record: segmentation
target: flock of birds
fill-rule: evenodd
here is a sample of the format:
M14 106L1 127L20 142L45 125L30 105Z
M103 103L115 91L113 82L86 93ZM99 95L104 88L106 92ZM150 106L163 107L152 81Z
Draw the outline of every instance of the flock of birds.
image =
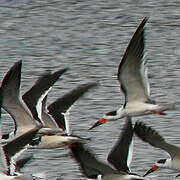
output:
M17 155L26 148L33 145L37 148L56 148L66 144L71 151L73 156L79 165L85 177L92 179L115 180L123 180L150 179L147 175L160 168L168 168L180 172L180 148L171 144L167 143L161 135L153 129L142 122L137 121L133 127L131 120L133 116L139 116L149 114L154 114L165 115L165 111L175 109L175 103L162 104L158 104L150 98L150 90L145 66L144 53L144 37L145 25L148 19L145 17L139 25L130 42L123 56L118 69L117 78L120 83L121 89L125 96L125 102L123 106L117 110L107 113L88 130L90 130L109 121L113 121L122 118L126 118L125 124L119 138L109 154L107 160L112 165L108 165L98 160L89 148L87 148L87 144L90 139L80 137L71 134L67 117L70 108L76 100L77 100L90 89L96 87L98 83L87 83L79 86L58 99L47 107L46 104L48 94L54 84L68 69L62 69L53 73L47 72L40 77L31 88L22 97L20 93L21 75L22 61L16 62L5 75L1 83L0 92L0 127L2 127L1 108L10 114L14 122L14 131L10 133L1 135L0 144L0 179L4 180L13 179L33 179L34 175L28 175L22 174L17 170L27 161L21 161L21 165L16 159ZM155 147L162 149L168 152L171 158L167 159L161 159L156 162L154 166L150 169L142 176L132 173L129 167L132 159L133 135L136 134L139 138ZM179 173L176 177L180 176Z

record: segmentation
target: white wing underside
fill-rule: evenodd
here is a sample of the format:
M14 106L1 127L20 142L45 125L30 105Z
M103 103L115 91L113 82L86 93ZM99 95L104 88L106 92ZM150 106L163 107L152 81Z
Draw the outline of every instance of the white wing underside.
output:
M36 123L32 117L31 113L30 112L23 103L23 102L21 99L17 98L10 98L13 96L7 96L5 97L4 97L2 107L9 113L16 123L18 128L16 133L19 135L21 135L23 133L28 131L28 130L33 128L36 127Z
M126 105L127 104L133 102L144 102L142 103L151 101L150 100L150 87L148 81L147 72L147 68L145 67L144 50L145 45L144 36L144 27L147 21L147 17L146 19L145 17L138 27L131 40L124 54L118 69L118 79L121 85L122 90L125 94Z
M122 70L119 80L121 84L125 91L125 95L126 97L127 103L136 102L144 102L148 101L150 94L150 87L148 81L147 72L147 68L145 68L144 63L144 61L141 65L140 70L136 65L138 64L134 63L126 63L125 67L122 68L125 70ZM134 57L130 57L128 58L132 58ZM128 61L128 59L125 60ZM136 61L135 59L134 61Z

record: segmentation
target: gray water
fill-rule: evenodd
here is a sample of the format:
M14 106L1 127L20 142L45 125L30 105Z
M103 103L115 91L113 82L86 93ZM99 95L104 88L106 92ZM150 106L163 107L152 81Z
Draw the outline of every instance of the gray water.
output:
M150 17L146 27L146 58L148 61L152 98L159 102L171 102L175 101L179 106L180 78L180 64L179 60L180 52L180 10L180 1L163 0L155 1L151 0L147 1L139 0L113 0L109 1L99 0L84 1L78 0L56 0L52 1L48 0L8 0L6 1L2 0L0 4L0 78L1 80L13 63L21 59L23 60L22 81L22 94L29 89L38 77L46 70L56 71L62 68L69 67L70 69L55 85L49 95L48 104L78 85L88 82L98 82L99 86L91 91L75 103L70 115L71 127L72 133L87 137L92 137L92 141L88 145L101 160L105 161L108 153L117 139L126 119L122 119L113 123L111 122L90 132L86 131L90 126L107 112L117 108L124 103L124 95L120 92L118 82L116 78L117 69L122 56L133 33L138 25L145 16ZM23 169L23 172L28 174L42 172L46 173L48 179L55 179L60 176L65 180L87 179L80 172L78 165L71 156L68 148L64 147L50 150L40 149L29 149L24 154L34 154L33 160ZM180 112L177 110L169 112L166 116L151 115L133 118L133 123L137 120L141 120L152 126L160 132L166 139L169 142L180 146ZM167 153L158 149L154 148L135 137L133 162L131 167L132 171L142 175L146 170L152 166L155 160L168 157ZM156 173L158 180L173 179L176 174L170 170L161 170ZM14 127L11 119L4 111L3 116L3 131L7 132Z

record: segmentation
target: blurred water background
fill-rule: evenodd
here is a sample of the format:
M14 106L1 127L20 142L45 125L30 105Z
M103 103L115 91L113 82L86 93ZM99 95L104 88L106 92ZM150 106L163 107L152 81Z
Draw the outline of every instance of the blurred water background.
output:
M99 86L88 93L85 96L75 103L70 115L71 129L73 133L85 137L92 137L92 141L88 145L101 160L105 161L108 153L117 139L126 119L122 119L113 123L111 122L88 133L87 129L105 113L121 106L124 102L124 95L120 92L118 82L116 79L117 68L128 43L140 22L146 16L150 17L146 27L146 56L148 63L152 96L156 101L161 102L175 101L179 107L180 77L180 62L179 58L180 54L180 1L170 0L149 1L139 0L110 0L112 1L98 0L85 1L79 0L2 0L0 4L0 82L13 63L21 59L23 60L22 81L22 94L30 88L37 78L47 70L55 71L67 67L71 68L55 85L49 95L48 104L80 84L88 82L98 82ZM41 172L45 172L48 179L53 180L60 176L65 180L75 180L86 179L80 172L78 165L71 156L68 148L64 147L50 150L44 149L29 149L25 154L34 154L33 158L23 170L23 172L28 174ZM169 112L166 116L151 115L133 118L133 123L137 120L141 120L152 126L160 132L169 142L180 146L180 115L179 110ZM131 167L132 171L142 175L147 169L153 165L154 161L169 156L165 152L154 148L135 137L134 146L134 155ZM161 170L156 173L158 180L173 179L176 174L169 170ZM4 111L3 116L3 131L6 132L13 128L13 124L11 119Z

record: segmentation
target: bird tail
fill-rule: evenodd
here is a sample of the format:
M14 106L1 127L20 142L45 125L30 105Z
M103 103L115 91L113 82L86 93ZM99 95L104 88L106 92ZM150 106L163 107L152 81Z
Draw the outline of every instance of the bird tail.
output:
M164 104L160 105L160 108L158 110L161 112L168 110L175 110L176 108L176 103L166 103L168 104Z

